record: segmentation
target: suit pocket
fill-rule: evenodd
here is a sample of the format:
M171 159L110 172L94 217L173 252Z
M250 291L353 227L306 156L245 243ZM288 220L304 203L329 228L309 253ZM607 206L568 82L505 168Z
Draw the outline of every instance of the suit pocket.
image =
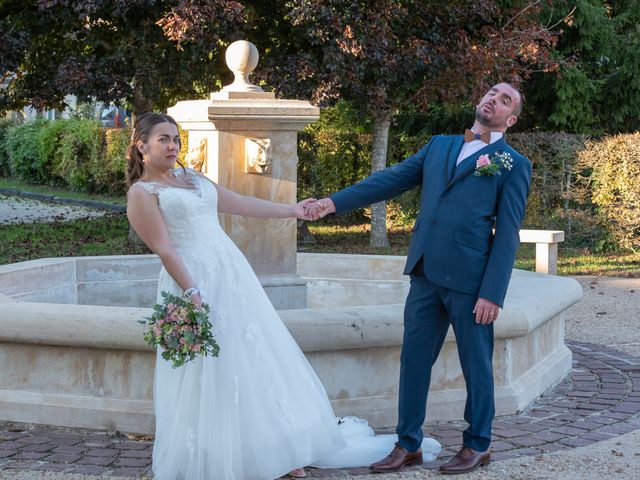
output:
M487 253L489 249L490 239L486 237L479 236L467 231L457 231L453 239L458 243L470 248L481 253Z

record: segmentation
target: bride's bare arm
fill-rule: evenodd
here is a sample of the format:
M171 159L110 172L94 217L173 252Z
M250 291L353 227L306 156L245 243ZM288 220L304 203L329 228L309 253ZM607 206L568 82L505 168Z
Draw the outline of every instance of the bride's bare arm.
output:
M302 219L308 219L304 211L304 205L315 200L309 199L292 205L273 202L250 196L241 195L226 188L214 183L217 189L218 195L218 212L254 217L269 218L287 218L292 217Z
M134 186L129 191L127 205L127 216L132 227L149 248L158 255L163 265L169 274L183 290L196 286L170 240L167 229L159 209L157 197L141 188ZM193 301L198 304L201 299L193 297Z

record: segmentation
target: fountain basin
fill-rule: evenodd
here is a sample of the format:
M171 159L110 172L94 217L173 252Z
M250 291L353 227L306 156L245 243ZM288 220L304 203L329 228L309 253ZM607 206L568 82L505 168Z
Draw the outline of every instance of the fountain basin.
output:
M0 419L5 420L145 433L154 432L152 393L155 352L142 341L143 326L136 321L150 314L148 306L155 302L157 276L160 266L156 255L46 259L0 266L0 361L5 367L0 378ZM298 254L298 273L307 280L308 309L279 310L280 315L319 376L338 415L355 415L366 418L378 429L395 426L396 414L403 303L410 284L401 273L405 257L360 255ZM564 344L564 311L582 296L581 286L573 279L514 270L504 309L495 327L494 373L496 384L496 414L515 414L571 370L571 353ZM459 419L463 416L465 389L451 330L433 371L427 421ZM261 280L268 294L280 279L263 276Z

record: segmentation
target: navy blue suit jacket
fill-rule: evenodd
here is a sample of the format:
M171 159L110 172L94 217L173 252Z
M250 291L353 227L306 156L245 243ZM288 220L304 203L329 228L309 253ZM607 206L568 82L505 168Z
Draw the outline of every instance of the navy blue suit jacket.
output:
M524 215L531 177L531 163L501 139L485 147L456 165L456 161L463 144L463 136L436 136L416 154L393 166L373 174L364 180L330 196L339 214L392 198L418 185L422 185L420 210L413 231L404 273L408 275L422 257L425 275L430 281L447 288L484 298L502 306L510 278L519 241L519 230ZM483 154L491 155L502 152L510 154L513 160L512 169L501 169L499 175L487 176L474 176L477 158Z

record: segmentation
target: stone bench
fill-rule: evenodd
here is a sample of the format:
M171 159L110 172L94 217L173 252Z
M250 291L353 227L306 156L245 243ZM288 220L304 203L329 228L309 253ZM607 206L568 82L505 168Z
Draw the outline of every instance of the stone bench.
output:
M520 239L521 243L536 243L535 268L535 272L557 275L558 244L564 241L564 231L536 230L520 230Z

